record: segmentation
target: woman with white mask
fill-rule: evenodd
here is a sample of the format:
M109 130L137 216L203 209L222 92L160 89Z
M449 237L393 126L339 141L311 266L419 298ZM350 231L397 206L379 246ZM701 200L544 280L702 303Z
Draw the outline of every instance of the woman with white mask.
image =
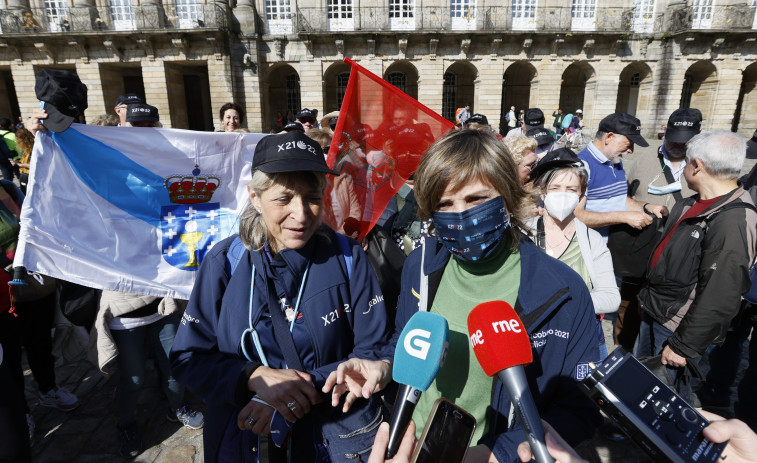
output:
M589 228L575 217L573 212L587 189L588 175L580 159L568 148L560 148L547 154L530 173L536 190L541 192L544 210L542 216L533 218L530 224L532 238L547 254L565 263L579 274L588 286L597 318L601 319L603 314L617 311L620 303L620 295L616 282L610 253L601 235L595 230ZM603 358L614 346L611 323L608 321L603 335L598 334L598 338L603 341L600 346L600 354Z

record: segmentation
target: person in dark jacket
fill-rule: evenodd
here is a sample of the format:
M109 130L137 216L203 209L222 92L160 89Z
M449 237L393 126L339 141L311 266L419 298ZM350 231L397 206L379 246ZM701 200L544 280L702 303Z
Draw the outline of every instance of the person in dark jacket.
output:
M446 318L450 327L449 348L445 364L430 387L420 397L413 416L415 423L425 423L435 399L443 396L470 412L476 419L477 429L465 460L471 462L518 462L517 446L527 437L511 413L511 401L504 387L497 379L486 376L473 353L468 335L467 316L478 303L501 299L512 305L527 328L532 345L534 361L525 370L538 411L572 446L591 437L601 421L599 411L579 389L577 382L583 379L589 371L589 363L599 360L594 309L588 288L575 271L543 252L519 231L524 228L518 206L526 193L520 183L517 167L502 143L491 134L464 128L446 135L426 151L416 172L415 189L420 220L432 219L436 236L425 239L422 246L411 253L405 263L392 349L409 319L420 310L435 312Z
M327 174L334 174L326 165L320 145L298 131L265 138L258 143L253 160L253 176L249 185L250 203L240 218L240 235L218 243L204 259L171 353L173 373L208 404L204 431L205 461L287 461L287 450L292 461L341 462L370 451L378 424L383 418L378 398L353 402L348 414L326 402L319 391L329 374L348 358L378 360L390 336L390 327L378 282L360 245L321 224L323 197ZM390 377L389 362L376 362L384 385ZM289 433L288 444L279 447ZM258 454L268 448L268 455Z
M682 398L691 402L691 383L685 379L684 368L696 362L711 344L722 344L731 321L737 314L741 305L741 296L750 289L749 269L755 257L757 242L757 214L751 196L737 181L745 158L746 148L744 140L729 131L717 130L699 134L687 141L686 162L683 174L689 187L699 194L678 202L671 212L660 240L656 246L647 268L645 284L639 294L639 303L643 313L640 331L634 349L635 356L662 354L662 364L667 365Z

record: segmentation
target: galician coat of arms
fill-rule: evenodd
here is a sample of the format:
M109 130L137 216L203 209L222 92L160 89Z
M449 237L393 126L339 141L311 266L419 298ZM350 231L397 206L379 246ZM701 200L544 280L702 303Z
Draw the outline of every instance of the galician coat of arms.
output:
M161 206L162 255L165 261L177 268L189 271L198 270L203 257L221 237L220 232L220 204L209 202L220 184L220 178L202 175L198 165L196 164L191 176L174 176L166 178L165 183L172 205Z

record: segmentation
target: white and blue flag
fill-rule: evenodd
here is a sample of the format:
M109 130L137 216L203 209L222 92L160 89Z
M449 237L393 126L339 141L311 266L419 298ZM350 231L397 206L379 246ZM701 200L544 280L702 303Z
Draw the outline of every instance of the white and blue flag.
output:
M169 129L103 127L75 124L62 133L39 132L35 141L29 184L21 215L21 230L14 264L43 274L95 288L148 295L188 299L203 256L219 241L237 232L238 217L250 197L246 191L255 146L264 134L214 133Z

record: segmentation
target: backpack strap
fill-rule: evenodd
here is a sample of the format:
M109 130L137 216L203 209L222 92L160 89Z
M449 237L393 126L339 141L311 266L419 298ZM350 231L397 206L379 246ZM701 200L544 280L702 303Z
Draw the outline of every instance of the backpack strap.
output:
M348 281L351 277L352 267L352 253L350 244L346 236L339 233L335 233L337 240L339 246L344 258L347 270Z
M240 261L243 255L246 250L243 244L239 235L236 235L229 247L226 254L226 269L229 275L232 276Z

